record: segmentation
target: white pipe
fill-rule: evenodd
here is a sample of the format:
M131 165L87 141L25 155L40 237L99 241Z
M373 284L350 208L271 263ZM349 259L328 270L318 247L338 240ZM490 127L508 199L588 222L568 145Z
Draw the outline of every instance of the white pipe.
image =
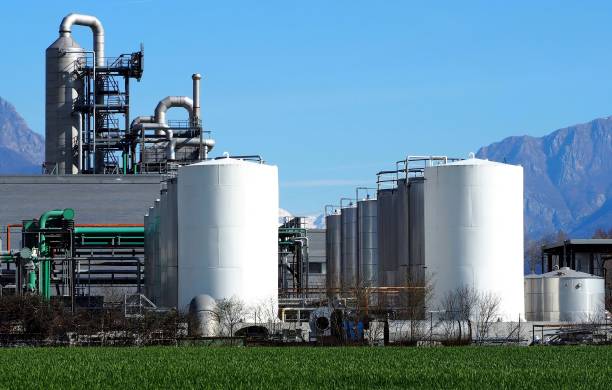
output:
M94 16L71 13L63 18L62 23L61 21L59 32L62 37L71 37L71 29L73 25L78 25L90 27L93 33L93 43L96 56L95 62L98 67L103 67L105 58L104 47L104 29L100 21Z

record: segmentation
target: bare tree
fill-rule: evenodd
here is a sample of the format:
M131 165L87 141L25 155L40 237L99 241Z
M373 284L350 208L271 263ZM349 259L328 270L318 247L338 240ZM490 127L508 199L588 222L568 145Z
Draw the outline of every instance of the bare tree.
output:
M240 323L244 322L244 318L249 314L246 305L240 299L233 297L228 299L228 298L217 300L215 308L213 312L219 324L219 330L221 335L226 336L233 337L237 327Z
M478 296L476 316L477 334L477 341L482 342L489 332L491 325L498 317L501 303L501 299L498 295L491 292L481 292Z
M400 341L405 343L414 344L427 338L429 332L427 324L424 320L426 319L426 310L430 305L433 294L433 286L430 280L423 277L413 279L407 278L400 290L397 312L399 319L403 320L396 323L396 330L400 336Z
M612 228L610 228L607 232L603 227L602 229L601 227L597 229L593 235L592 238L597 239L605 239L612 238Z
M461 322L466 322L468 326L468 332L467 339L472 340L472 320L479 302L478 292L471 287L463 286L451 291L447 292L442 301L440 310L442 314L440 318L443 321L453 321L457 322L457 328L458 333L457 338L459 342L463 338ZM448 331L450 337L454 332L455 329L453 325Z
M541 261L542 251L542 246L546 244L546 240L542 239L537 240L525 238L524 252L524 256L525 262L529 269L531 273L535 273L537 264Z

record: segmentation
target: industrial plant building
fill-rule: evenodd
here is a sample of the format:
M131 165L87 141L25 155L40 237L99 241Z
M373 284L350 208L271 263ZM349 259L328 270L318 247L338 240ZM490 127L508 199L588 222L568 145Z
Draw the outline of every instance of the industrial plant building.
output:
M42 176L0 176L0 223L3 227L1 290L3 294L38 294L47 299L63 299L75 310L79 306L103 305L112 291L141 296L156 308L189 312L198 319L198 334L212 337L215 305L223 300L238 299L250 308L270 306L276 320L309 324L312 337L363 337L363 328L371 322L416 321L470 321L462 310L467 297L488 297L497 303L491 321L577 322L605 318L605 262L610 255L584 255L574 248L583 243L572 240L559 247L543 248L542 275L523 276L523 167L478 159L471 155L464 159L441 156L409 156L394 163L394 167L372 175L372 187L355 189L355 193L324 205L326 229L308 229L301 217L278 223L279 199L278 168L257 155L211 156L216 143L201 121L200 74L191 75L192 96L160 96L159 104L138 116L130 111L130 81L144 76L144 50L112 57L106 55L103 23L93 16L70 14L61 21L58 37L46 51L46 150ZM74 26L86 26L92 30L93 44L89 51L71 37ZM186 119L173 121L166 117L169 109L181 109ZM603 241L590 244L611 245Z

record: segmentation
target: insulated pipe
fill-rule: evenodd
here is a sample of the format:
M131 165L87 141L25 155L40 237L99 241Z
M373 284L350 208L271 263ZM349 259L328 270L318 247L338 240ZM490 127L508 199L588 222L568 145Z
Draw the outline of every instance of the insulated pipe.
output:
M155 119L155 117L153 116L138 116L132 121L130 125L130 129L132 129L137 125L143 123L153 123Z
M93 42L96 59L96 66L103 67L105 62L104 43L104 29L100 21L94 16L71 13L63 18L59 30L60 36L65 37L71 37L71 29L73 25L78 25L90 27L93 33Z
M190 120L193 124L194 114L194 108L193 101L191 98L183 96L168 96L159 102L155 110L155 122L163 125L167 124L166 116L166 112L169 108L176 107L183 107L188 111Z

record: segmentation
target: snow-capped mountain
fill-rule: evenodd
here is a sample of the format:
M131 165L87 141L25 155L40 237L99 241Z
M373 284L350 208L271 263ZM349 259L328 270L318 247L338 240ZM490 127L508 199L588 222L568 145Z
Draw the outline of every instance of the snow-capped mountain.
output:
M325 218L323 214L318 214L320 215L301 216L305 218L306 226L307 229L325 229ZM279 211L279 225L283 224L292 218L295 217L292 213L287 210L280 208Z

